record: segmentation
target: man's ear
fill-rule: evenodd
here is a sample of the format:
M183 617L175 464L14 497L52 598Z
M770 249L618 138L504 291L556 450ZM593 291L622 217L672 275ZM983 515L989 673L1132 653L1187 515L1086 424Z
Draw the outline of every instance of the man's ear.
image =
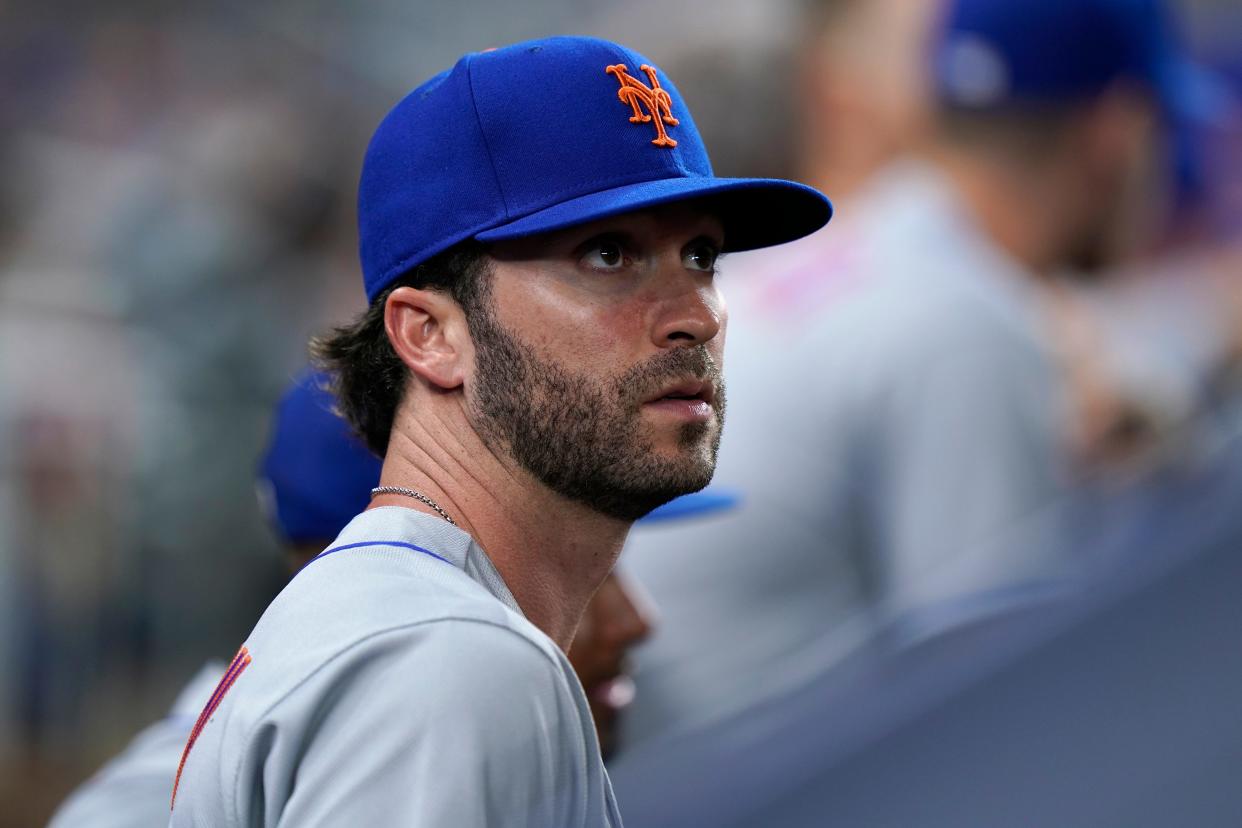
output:
M466 376L466 364L470 354L470 340L464 312L452 298L441 292L405 286L394 289L387 299L384 310L386 333L397 355L409 369L435 387L448 391L461 386Z

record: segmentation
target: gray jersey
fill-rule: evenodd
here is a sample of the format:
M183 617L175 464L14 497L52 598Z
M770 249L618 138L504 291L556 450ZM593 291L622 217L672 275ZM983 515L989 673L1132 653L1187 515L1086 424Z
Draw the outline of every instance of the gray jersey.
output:
M209 701L227 666L219 662L207 663L181 692L168 715L140 732L124 750L81 786L59 807L47 828L146 828L166 822L174 777L179 759L199 713Z
M566 657L547 636L526 619L486 554L468 535L440 519L398 506L369 510L353 520L329 549L303 569L263 614L192 733L174 795L172 826L337 826L348 825L457 826L616 826L620 821L584 694Z

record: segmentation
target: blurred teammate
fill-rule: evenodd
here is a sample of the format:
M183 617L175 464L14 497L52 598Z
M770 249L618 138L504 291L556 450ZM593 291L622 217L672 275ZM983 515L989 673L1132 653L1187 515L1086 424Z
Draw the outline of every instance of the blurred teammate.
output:
M663 611L668 632L639 655L639 699L625 728L633 749L612 766L621 798L645 800L643 824L664 824L683 778L660 757L677 754L700 776L732 795L763 774L729 767L718 756L734 735L778 730L782 697L836 668L852 653L896 649L1073 591L1094 562L1064 536L1065 511L1084 484L1070 452L1070 398L1049 309L1052 283L1068 270L1090 273L1125 260L1156 232L1166 208L1167 130L1182 108L1176 41L1162 7L1146 0L955 0L936 23L929 65L934 105L918 145L871 176L842 206L842 226L772 253L729 260L729 268L751 270L731 292L730 376L733 404L716 480L749 488L743 508L694 531L635 532L627 556Z
M308 372L291 387L278 406L259 476L259 494L275 531L283 541L292 574L317 555L370 498L370 490L379 482L380 464L333 411L333 398L324 388L325 376ZM73 794L56 814L50 825L83 828L117 828L165 823L176 766L198 713L208 701L226 666L212 661L181 691L168 716L140 733L125 750ZM650 614L639 595L616 572L610 573L588 605L568 654L590 703L604 753L616 748L616 719L634 694L625 670L627 650L650 634ZM675 502L678 517L719 508L722 502L705 495Z
M1068 447L1071 437L1070 399L1052 315L1055 280L1067 272L1096 273L1132 258L1157 234L1169 208L1167 130L1179 108L1175 40L1162 6L1149 0L1009 3L992 0L954 0L938 25L931 54L935 107L928 139L916 158L899 162L879 175L867 192L854 260L836 269L836 278L856 280L811 328L810 338L831 357L821 364L825 446L837 460L826 491L834 542L858 555L876 621L899 639L918 638L1073 583L1091 563L1066 542L1061 524L1081 482Z
M832 208L817 191L785 181L715 179L682 97L651 62L613 43L581 38L553 38L470 55L414 91L388 114L370 143L360 185L359 226L368 311L318 349L338 376L341 409L385 462L374 500L274 601L242 647L191 735L174 789L172 824L453 824L616 825L620 821L582 691L564 655L586 604L612 567L632 521L711 480L724 402L719 373L725 310L713 277L718 253L785 242L823 226Z
M707 517L696 526L669 524L636 527L627 546L627 558L661 610L661 634L637 654L639 697L623 725L628 747L714 725L833 666L870 636L864 587L853 556L825 537L824 478L833 475L835 459L819 452L826 441L819 424L829 382L867 367L861 365L827 373L821 361L836 358L806 339L825 309L865 277L857 257L860 227L872 217L862 209L871 177L923 139L929 109L924 50L936 4L883 0L822 0L812 3L800 28L799 74L774 83L797 88L798 157L773 156L766 124L751 123L749 143L758 149L732 148L734 164L762 154L772 174L791 168L832 194L838 209L832 228L777 250L729 257L722 266L730 304L729 371L732 383L752 390L732 396L728 439L724 440L716 480L747 493L737 510ZM631 768L623 755L617 767L623 775Z

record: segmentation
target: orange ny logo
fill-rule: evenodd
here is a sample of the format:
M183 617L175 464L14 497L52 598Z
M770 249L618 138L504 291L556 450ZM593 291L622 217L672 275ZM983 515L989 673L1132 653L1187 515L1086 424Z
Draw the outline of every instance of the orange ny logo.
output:
M641 71L646 73L651 83L650 87L629 75L624 64L606 66L606 72L615 76L619 82L618 99L631 106L633 113L629 119L630 123L648 123L654 121L657 137L651 142L657 146L671 148L677 146L677 141L669 137L664 124L675 126L680 121L671 114L671 98L668 92L660 87L654 67L644 64L640 66ZM646 107L647 115L641 110L640 104Z

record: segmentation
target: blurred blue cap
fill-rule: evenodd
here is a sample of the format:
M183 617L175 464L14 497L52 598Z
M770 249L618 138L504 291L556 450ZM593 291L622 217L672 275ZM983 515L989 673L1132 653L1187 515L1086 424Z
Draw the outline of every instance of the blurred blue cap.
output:
M289 542L328 541L336 537L348 522L368 506L371 488L379 484L381 461L369 451L348 425L334 410L335 398L328 389L328 377L322 373L308 370L299 376L281 399L276 410L269 444L261 463L259 481L268 517L284 540Z
M952 107L976 109L1066 104L1089 100L1117 81L1130 81L1148 89L1164 113L1170 136L1170 162L1180 197L1194 197L1205 185L1199 135L1202 128L1228 117L1236 105L1224 85L1188 57L1171 8L1164 0L950 0L932 49L932 79L939 102Z
M491 242L538 234L652 206L693 198L712 197L712 209L725 225L725 250L745 250L788 242L821 228L833 214L829 200L810 187L782 180L717 178L686 104L669 78L648 59L616 43L585 37L555 37L464 56L453 67L416 88L387 114L372 137L363 165L358 200L360 256L368 300L417 265L467 239Z
M984 108L1009 104L1068 103L1092 98L1120 79L1134 81L1146 86L1174 118L1188 116L1205 105L1196 74L1190 68L1171 11L1162 0L950 0L933 49L933 75L938 98L946 104L971 108Z

